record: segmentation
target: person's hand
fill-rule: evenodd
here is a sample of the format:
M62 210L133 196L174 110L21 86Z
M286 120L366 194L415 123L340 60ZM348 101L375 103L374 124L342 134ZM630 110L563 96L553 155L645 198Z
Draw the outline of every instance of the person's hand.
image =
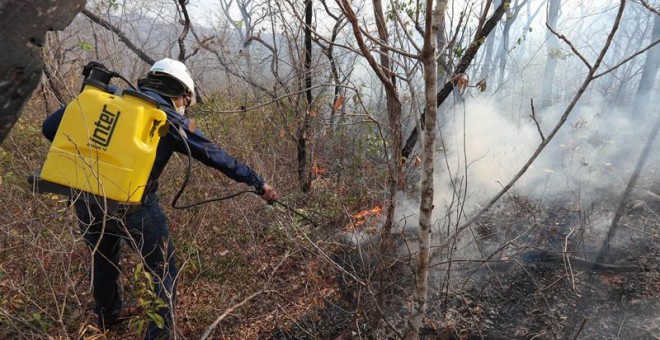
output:
M269 184L265 183L261 189L262 195L261 193L261 198L265 200L270 204L279 198L279 196L277 193Z

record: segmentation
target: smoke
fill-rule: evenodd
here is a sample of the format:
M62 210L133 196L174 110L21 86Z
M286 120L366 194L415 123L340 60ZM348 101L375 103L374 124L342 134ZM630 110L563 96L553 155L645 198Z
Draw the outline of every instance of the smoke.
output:
M456 225L470 217L511 181L529 159L542 141L541 130L545 139L557 123L566 108L566 102L548 108L535 110L536 123L531 116L531 106L514 113L508 108L512 105L484 95L467 98L442 119L437 139L434 184L434 216L435 245L440 244ZM570 205L570 209L588 211L594 204L608 200L614 205L620 199L646 141L654 115L648 113L649 122L638 122L631 119L630 109L610 106L606 99L592 94L577 105L562 128L518 182L508 192L508 196L529 198L542 204L553 204L558 200ZM398 199L397 222L409 239L415 239L419 218L419 197L417 193L407 196L402 193ZM597 251L609 228L613 210L592 217L592 223L586 231L591 235L590 244L584 245L592 251ZM457 246L459 257L476 259L483 256L472 237L465 236ZM643 170L641 187L648 187L657 175L655 171L660 164L656 151Z
M522 112L516 117L505 111L491 97L472 97L456 107L440 128L435 165L435 219L443 219L447 208L457 205L457 199L464 200L464 208L468 213L480 208L509 182L528 160L541 142L540 128L545 139L565 109L565 105L557 105L535 113L538 126L531 117L531 108ZM624 110L607 106L602 98L595 97L576 107L560 131L510 191L510 195L522 196L542 200L567 193L573 194L580 204L588 205L597 200L605 189L615 193L623 190L638 158L648 134L650 125L632 121ZM402 218L409 220L418 205L418 199L403 199L400 208ZM650 175L659 164L656 156L644 167Z

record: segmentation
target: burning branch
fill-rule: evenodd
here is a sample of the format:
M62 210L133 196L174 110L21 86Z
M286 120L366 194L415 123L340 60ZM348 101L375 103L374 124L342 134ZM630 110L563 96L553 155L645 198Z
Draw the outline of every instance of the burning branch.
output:
M377 205L370 209L364 210L357 213L349 217L351 221L346 227L346 229L352 231L356 230L359 227L363 226L367 221L371 221L381 215L382 209L382 205Z

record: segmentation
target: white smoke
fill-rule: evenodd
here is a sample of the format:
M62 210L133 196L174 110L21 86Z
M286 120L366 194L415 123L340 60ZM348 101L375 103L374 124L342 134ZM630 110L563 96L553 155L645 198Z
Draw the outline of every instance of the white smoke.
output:
M565 110L566 103L535 112L539 128L530 116L532 108L513 114L490 97L468 97L464 104L460 104L441 125L437 147L434 183L434 232L441 232L435 238L437 246L456 225L458 220L464 222L480 209L513 178L528 160L541 142L540 128L545 139ZM630 111L607 106L602 98L593 97L584 100L575 108L562 128L519 181L510 189L507 195L530 198L538 202L551 203L557 197L569 198L573 209L588 210L592 203L608 198L616 201L620 198L642 150L652 124L638 124L628 118ZM398 197L397 221L409 240L415 239L419 222L419 196L416 194ZM600 246L609 226L612 214L606 214L594 217L594 225L590 227L593 238L593 250ZM455 255L465 258L480 258L473 237L463 237ZM659 163L657 155L645 166L642 178L652 176ZM416 242L409 242L406 250L414 252Z

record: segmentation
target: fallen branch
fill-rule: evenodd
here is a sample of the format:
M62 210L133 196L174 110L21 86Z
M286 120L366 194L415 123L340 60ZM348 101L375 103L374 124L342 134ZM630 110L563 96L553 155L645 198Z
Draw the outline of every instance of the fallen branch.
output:
M263 289L256 292L249 296L239 303L229 308L222 314L206 329L201 338L201 340L207 339L211 333L224 318L235 310L241 307L249 302L253 299L266 291Z

